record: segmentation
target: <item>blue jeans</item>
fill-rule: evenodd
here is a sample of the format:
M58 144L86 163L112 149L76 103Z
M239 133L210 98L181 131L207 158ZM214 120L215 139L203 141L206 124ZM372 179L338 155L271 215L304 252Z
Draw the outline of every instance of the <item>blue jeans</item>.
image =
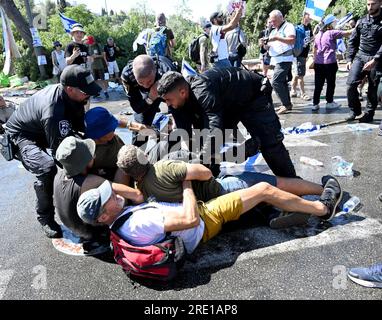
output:
M214 67L219 68L226 68L231 67L231 64L228 58L226 59L219 60L213 63Z
M221 178L215 180L222 186L223 194L225 194L247 188L261 182L267 182L273 186L277 186L277 181L276 176L261 173L249 172L245 172L241 174L236 176L228 176Z

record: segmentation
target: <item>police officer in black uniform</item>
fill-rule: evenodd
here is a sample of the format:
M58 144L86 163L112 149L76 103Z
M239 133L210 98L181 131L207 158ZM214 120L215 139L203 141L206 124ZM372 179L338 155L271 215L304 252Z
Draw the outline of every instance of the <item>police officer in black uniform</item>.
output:
M55 160L55 152L61 142L64 138L77 132L84 132L84 108L90 97L98 94L102 90L95 82L90 72L78 65L71 65L64 69L60 79L60 84L49 86L34 95L26 101L15 111L6 124L6 132L15 146L17 159L21 161L26 170L35 175L37 179L34 183L34 187L37 199L36 208L38 219L46 236L50 238L62 237L61 229L54 219L53 188L53 181L57 170Z
M123 69L121 77L122 81L127 97L134 112L134 120L139 123L143 124L147 126L151 126L156 113L160 111L159 106L163 101L156 93L156 88L157 82L165 72L178 70L171 60L166 57L162 56L151 57L147 55L140 55L133 60L129 62ZM136 140L136 135L133 136L133 144L139 144Z
M382 50L382 13L380 0L367 0L367 5L368 15L358 20L357 24L348 42L348 64L347 66L350 71L347 82L348 87L347 91L348 105L351 111L346 120L353 121L357 116L361 115L361 105L357 88L366 75L368 78L368 100L364 115L358 120L361 122L372 122L378 104L377 89L378 84L377 69L377 63L381 60Z
M272 88L267 78L255 72L232 67L224 69L213 68L191 79L189 84L179 73L169 72L162 76L158 84L158 93L169 106L184 114L186 118L192 119L193 128L206 126L210 132L202 147L201 156L219 157L214 152L213 140L218 134L218 130L235 129L240 120L253 138L259 141L264 158L275 175L286 177L296 177L296 173L288 152L282 142L284 137L281 131L281 125L274 109L271 96ZM185 130L189 131L191 127L186 127Z

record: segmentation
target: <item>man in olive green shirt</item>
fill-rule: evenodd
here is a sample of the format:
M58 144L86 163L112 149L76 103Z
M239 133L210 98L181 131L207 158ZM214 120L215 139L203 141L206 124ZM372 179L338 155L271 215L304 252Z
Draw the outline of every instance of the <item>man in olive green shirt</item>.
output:
M143 152L135 146L129 145L121 148L118 154L117 166L129 176L137 181L137 187L143 194L145 201L183 202L182 195L183 193L182 182L186 180L192 181L192 186L197 199L205 202L225 194L252 186L260 182L266 182L282 190L298 195L319 195L324 191L321 185L300 179L294 178L283 178L265 174L252 172L244 173L238 176L230 176L219 179L215 179L209 169L201 164L191 164L180 161L160 160L154 164L150 164ZM325 184L327 178L323 178L323 184Z

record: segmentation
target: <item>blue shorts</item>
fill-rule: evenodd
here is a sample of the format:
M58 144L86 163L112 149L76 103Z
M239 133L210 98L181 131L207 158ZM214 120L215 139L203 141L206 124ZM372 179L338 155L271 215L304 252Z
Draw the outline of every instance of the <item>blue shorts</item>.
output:
M216 179L218 183L222 186L223 194L226 194L235 191L250 187L258 183L262 182L266 182L273 186L277 187L277 180L276 176L261 173L253 172L245 172L241 174L236 176L224 176L226 177Z

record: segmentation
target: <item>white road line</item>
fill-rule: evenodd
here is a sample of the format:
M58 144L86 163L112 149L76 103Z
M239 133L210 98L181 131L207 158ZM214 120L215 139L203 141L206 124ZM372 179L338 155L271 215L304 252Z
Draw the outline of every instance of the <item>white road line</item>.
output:
M223 248L221 251L214 250L214 244L210 246L208 244L201 248L195 263L186 263L185 269L192 270L206 268L216 267L234 263L237 261L254 260L268 256L287 253L312 248L326 246L358 239L366 239L372 236L382 234L382 225L380 221L370 218L365 218L364 220L336 226L324 231L317 235L304 238L294 238L284 232L279 231L264 227L255 228L247 230L243 230L232 233L220 235L219 243L221 243ZM236 244L229 241L233 239L238 240L236 239L240 238L247 242L249 249L252 243L261 248L242 253L231 248Z

